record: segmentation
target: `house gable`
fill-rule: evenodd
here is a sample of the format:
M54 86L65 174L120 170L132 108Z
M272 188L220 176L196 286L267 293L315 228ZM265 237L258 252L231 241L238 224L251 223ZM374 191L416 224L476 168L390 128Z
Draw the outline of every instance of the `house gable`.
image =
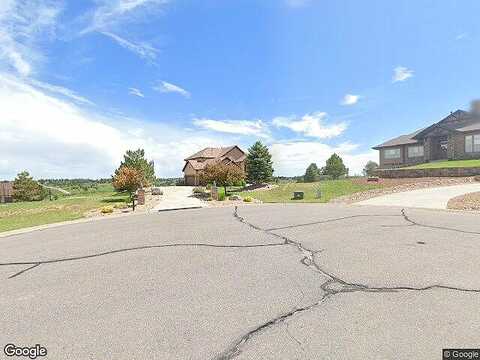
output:
M185 159L185 164L182 170L186 176L189 176L197 174L203 170L208 165L219 163L223 163L229 165L231 164L239 167L245 170L245 166L244 161L246 157L246 153L236 145L233 146L220 148L206 148L190 156Z
M235 145L229 150L222 155L222 157L226 157L231 159L234 162L240 159L245 156L245 154L239 147Z

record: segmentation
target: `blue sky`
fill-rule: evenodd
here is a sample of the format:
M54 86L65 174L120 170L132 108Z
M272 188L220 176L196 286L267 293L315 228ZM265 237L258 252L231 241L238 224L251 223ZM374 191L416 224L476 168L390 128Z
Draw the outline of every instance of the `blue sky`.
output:
M472 99L480 97L477 59L480 52L478 18L480 4L476 1L402 1L246 0L242 1L130 0L63 1L58 0L2 0L0 6L0 178L12 178L19 170L28 169L36 177L102 177L111 175L126 148L143 147L155 163L158 176L181 176L182 159L203 147L237 144L246 149L258 138L268 145L273 155L276 175L300 175L311 161L321 166L333 151L340 153L353 173L359 173L365 162L378 157L371 147L389 138L412 131L436 121L458 108L466 108Z

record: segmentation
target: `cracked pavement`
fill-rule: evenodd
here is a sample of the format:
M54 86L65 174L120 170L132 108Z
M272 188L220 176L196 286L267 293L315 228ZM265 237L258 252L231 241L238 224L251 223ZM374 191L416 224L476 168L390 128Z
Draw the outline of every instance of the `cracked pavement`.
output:
M64 226L0 238L1 325L0 344L34 345L38 343L48 348L49 358L60 359L336 359L357 358L390 359L422 359L439 358L442 347L477 347L480 298L479 256L480 226L477 215L428 210L305 204L206 209L137 216Z

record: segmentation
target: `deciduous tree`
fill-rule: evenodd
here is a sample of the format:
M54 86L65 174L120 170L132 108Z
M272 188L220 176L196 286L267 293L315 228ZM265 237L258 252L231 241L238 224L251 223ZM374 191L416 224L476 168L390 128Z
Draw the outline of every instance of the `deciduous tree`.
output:
M127 191L133 203L133 208L135 209L134 199L134 195L137 190L142 186L144 180L143 175L140 170L135 168L126 166L121 166L116 172L112 180L112 184L116 191Z
M211 183L215 182L216 185L224 187L225 191L225 194L227 194L227 186L232 186L240 182L245 179L245 174L243 170L239 167L235 165L228 165L221 163L217 163L219 164L207 165L204 170L201 176L201 181L204 183Z
M372 161L368 161L363 170L364 177L365 176L371 176L375 173L374 172L379 166L376 162Z

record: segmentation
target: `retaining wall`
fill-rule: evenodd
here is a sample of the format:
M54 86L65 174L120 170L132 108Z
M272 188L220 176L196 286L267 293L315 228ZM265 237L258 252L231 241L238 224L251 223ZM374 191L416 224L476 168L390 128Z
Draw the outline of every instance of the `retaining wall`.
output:
M460 167L458 168L450 168L428 169L407 169L403 168L389 169L379 169L375 171L375 175L382 178L407 178L430 177L463 177L480 175L480 167Z

